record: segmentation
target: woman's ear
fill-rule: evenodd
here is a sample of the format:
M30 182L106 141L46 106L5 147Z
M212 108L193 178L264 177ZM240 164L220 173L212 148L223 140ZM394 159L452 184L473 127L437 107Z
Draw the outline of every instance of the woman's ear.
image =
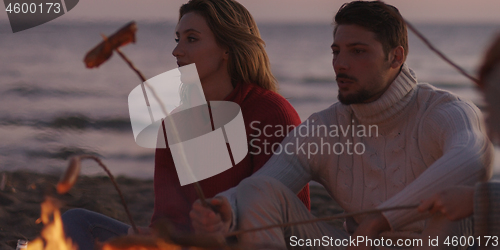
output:
M397 46L399 47L394 48L390 53L389 59L393 59L391 61L391 67L394 68L400 68L402 64L403 64L405 60L404 49L402 46Z

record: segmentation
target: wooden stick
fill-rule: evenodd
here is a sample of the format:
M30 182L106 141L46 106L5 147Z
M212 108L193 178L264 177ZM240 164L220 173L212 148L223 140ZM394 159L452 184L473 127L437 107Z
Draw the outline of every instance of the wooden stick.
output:
M121 202L124 208L132 227L135 233L138 235L139 231L132 217L122 193L115 180L113 175L112 174L102 161L101 161L99 157L91 155L81 155L80 158L81 160L86 159L91 159L97 162L100 167L102 167L109 177L115 188L120 196Z
M393 207L377 209L372 209L349 213L345 214L341 214L332 216L317 218L309 220L285 223L255 228L237 231L226 234L225 237L236 236L246 233L254 232L279 227L286 227L299 225L308 224L324 221L330 221L336 219L345 218L365 214L379 213L381 212L397 210L412 209L417 208L420 204L416 204L412 205L398 206Z
M446 62L456 69L457 70L463 75L469 79L473 82L477 84L479 84L479 80L469 74L462 68L457 64L455 63L450 59L443 53L437 49L434 45L431 44L429 40L420 33L412 24L405 20L406 23L409 29L428 46L430 50L434 52Z
M405 19L403 17L403 20L406 24L409 29L425 44L430 50L434 52L446 62L449 64L458 71L464 76L472 81L477 84L479 84L479 80L469 74L457 64L455 63L433 45L426 37L409 22ZM385 5L387 11L394 11L386 6ZM381 0L377 0L380 2L384 4L386 4Z
M121 52L118 48L115 49L120 56L129 66L139 77L141 79L143 92L150 114L152 122L154 122L154 118L153 118L150 106L147 95L145 91L144 83L148 84L147 83L145 78L143 75L125 55L125 54ZM153 96L158 102L164 114L168 120L174 130L174 135L178 135L176 127L168 112L165 107L165 106L157 94L155 90L151 86L147 85L147 86L153 94ZM204 193L198 181L194 182L194 186L198 195L203 206L214 208L206 200ZM188 163L185 155L183 150L181 150L182 154L181 157L184 163L184 165L188 167L189 171L192 171Z

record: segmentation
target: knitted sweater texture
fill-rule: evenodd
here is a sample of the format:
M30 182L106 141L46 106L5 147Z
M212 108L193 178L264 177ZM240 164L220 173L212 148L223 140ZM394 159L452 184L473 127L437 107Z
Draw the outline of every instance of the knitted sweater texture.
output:
M294 108L281 96L271 91L266 90L254 84L239 84L224 100L231 101L240 105L245 125L249 147L249 152L245 158L235 166L217 175L199 182L206 197L210 198L223 191L235 186L242 180L258 170L265 164L272 155L271 145L277 146L293 127L300 124L300 119ZM199 198L193 184L180 186L172 156L169 149L157 148L155 156L155 163L154 184L155 196L154 213L152 217L151 224L163 217L168 219L180 229L189 230L191 226L189 215L193 202ZM305 186L298 196L308 208L310 208L309 187Z
M290 144L288 150L295 149L294 153L284 153L273 156L261 170L253 176L265 175L270 176L282 182L293 191L297 192L312 179L320 183L347 213L367 209L416 204L446 187L459 184L464 185L473 185L479 181L488 179L491 175L492 147L486 136L480 111L472 104L448 92L437 89L427 84L418 84L414 74L405 64L399 75L384 94L377 100L371 103L347 105L336 103L324 110L312 115L285 138L282 145ZM393 231L421 232L425 226L426 215L418 213L416 209L386 212L384 214ZM235 217L237 211L234 188L221 194L230 200ZM363 216L353 218L359 223Z

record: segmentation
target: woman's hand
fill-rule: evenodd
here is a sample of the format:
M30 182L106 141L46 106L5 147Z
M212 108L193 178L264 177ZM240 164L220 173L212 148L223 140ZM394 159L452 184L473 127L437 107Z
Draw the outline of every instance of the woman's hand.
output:
M422 201L420 206L418 208L418 212L425 212L427 211L432 214L439 212L445 216L451 221L458 220L469 217L473 212L474 187L462 186L456 186L454 187L448 188L434 195L428 199Z
M229 203L225 197L216 197L212 199L206 199L210 204L215 207L217 211L215 211L208 207L203 206L199 199L193 205L190 215L193 227L197 233L203 233L218 234L216 233L226 234L229 230L230 226L232 222L232 211L231 207Z

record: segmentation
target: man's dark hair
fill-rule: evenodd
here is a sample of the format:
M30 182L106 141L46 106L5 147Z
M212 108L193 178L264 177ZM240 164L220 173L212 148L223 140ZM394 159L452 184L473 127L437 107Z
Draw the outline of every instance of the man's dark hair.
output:
M375 38L382 44L386 57L390 50L399 46L403 46L405 57L408 55L408 37L406 25L401 15L396 7L377 1L365 2L367 1L352 1L341 6L335 17L335 27L334 34L335 34L339 25L358 25L370 31L375 33Z

